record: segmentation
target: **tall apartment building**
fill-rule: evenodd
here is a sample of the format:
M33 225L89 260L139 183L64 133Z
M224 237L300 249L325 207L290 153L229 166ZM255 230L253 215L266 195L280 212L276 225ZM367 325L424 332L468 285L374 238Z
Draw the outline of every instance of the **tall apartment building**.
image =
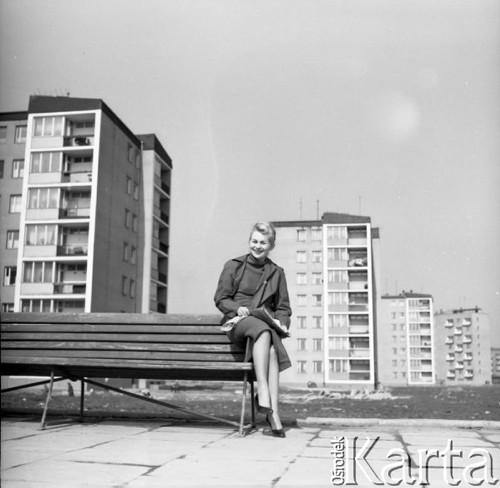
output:
M437 368L437 379L440 384L451 385L463 384L482 385L492 383L492 369L490 344L489 317L478 308L464 308L446 311L440 311L435 315L437 352L436 356Z
M492 347L491 350L491 361L492 379L492 383L496 384L500 384L500 347Z
M319 221L305 221L273 222L277 230L277 246L271 257L285 269L294 317L292 323L292 338L288 339L286 345L292 360L293 368L284 372L282 376L283 383L306 385L311 382L319 385L371 388L375 385L375 373L374 354L375 298L374 254L377 261L378 229L372 228L370 218L338 213L325 213Z
M383 295L379 301L378 313L377 344L377 361L378 383L382 385L402 386L413 385L427 385L435 383L435 363L434 359L435 349L433 315L433 300L432 295L404 291L396 295Z
M31 96L27 113L0 114L0 159L3 167L1 209L2 229L1 256L3 275L1 294L2 310L62 312L165 312L167 308L167 285L171 173L172 165L171 159L153 134L136 136L102 100L64 97Z

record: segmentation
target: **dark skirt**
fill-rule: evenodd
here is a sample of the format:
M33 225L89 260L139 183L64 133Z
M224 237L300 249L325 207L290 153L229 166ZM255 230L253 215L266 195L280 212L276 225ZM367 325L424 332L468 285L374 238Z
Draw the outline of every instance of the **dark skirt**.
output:
M233 343L244 349L248 338L252 340L252 345L260 336L264 332L269 331L271 335L271 340L272 344L275 348L278 360L279 368L280 372L290 367L291 367L291 361L279 335L264 322L259 319L250 316L245 318L236 324L236 326L231 330L226 333Z

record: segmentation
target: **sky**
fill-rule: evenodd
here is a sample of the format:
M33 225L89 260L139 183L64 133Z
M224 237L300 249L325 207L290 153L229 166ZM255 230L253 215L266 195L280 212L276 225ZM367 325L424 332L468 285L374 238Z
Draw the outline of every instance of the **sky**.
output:
M212 296L224 261L246 252L250 227L258 220L313 220L326 211L369 216L380 231L382 294L410 290L433 294L436 309L478 306L491 316L492 343L500 347L500 4L494 0L175 0L0 0L0 111L27 110L29 95L70 95L74 97L102 98L135 134L155 132L173 161L169 309L173 313L215 313Z

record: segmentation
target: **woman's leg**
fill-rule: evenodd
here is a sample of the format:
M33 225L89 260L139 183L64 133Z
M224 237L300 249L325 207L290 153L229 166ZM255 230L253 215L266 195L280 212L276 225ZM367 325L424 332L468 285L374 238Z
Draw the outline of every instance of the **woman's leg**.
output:
M273 429L281 429L282 427L281 421L279 415L279 367L277 355L274 346L271 346L269 356L268 382L271 401L271 406L274 412L268 417L271 421Z
M260 406L271 407L270 391L268 382L268 378L270 362L270 357L271 337L270 332L263 332L254 343L252 353L254 366L257 382L257 387Z

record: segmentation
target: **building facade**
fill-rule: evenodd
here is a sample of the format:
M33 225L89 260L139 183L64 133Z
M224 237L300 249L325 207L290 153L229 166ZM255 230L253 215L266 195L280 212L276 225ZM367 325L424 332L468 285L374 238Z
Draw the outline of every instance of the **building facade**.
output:
M496 384L500 384L500 347L495 347L491 348L491 361L492 379L492 383Z
M19 182L12 177L2 179L2 223L7 222L2 249L2 262L4 277L2 289L2 309L29 312L166 312L170 199L171 160L154 135L136 136L102 100L61 97L32 96L25 116L15 121L4 120L10 114L4 114L0 130L6 132L5 141L0 146L5 167L17 168L22 154L23 174ZM151 217L157 202L162 210L162 215ZM23 119L25 128L18 135L25 140L19 143L16 135ZM157 162L160 167L160 176L155 178ZM153 258L156 252L166 262Z
M433 300L432 295L404 291L396 295L383 295L379 301L378 312L377 345L377 361L378 383L388 386L427 385L435 383L435 363L434 358L435 348L433 316Z
M378 238L378 229L372 229L370 218L338 213L325 213L319 221L303 221L275 222L278 244L273 253L273 259L285 268L293 313L292 338L288 339L286 345L292 359L293 368L282 373L282 382L304 386L308 384L350 387L374 388L375 382L375 301L376 291L374 269L375 242Z
M489 317L478 308L462 309L440 311L435 315L437 352L436 356L437 366L437 379L440 384L449 385L482 385L492 383L492 369L490 344Z

